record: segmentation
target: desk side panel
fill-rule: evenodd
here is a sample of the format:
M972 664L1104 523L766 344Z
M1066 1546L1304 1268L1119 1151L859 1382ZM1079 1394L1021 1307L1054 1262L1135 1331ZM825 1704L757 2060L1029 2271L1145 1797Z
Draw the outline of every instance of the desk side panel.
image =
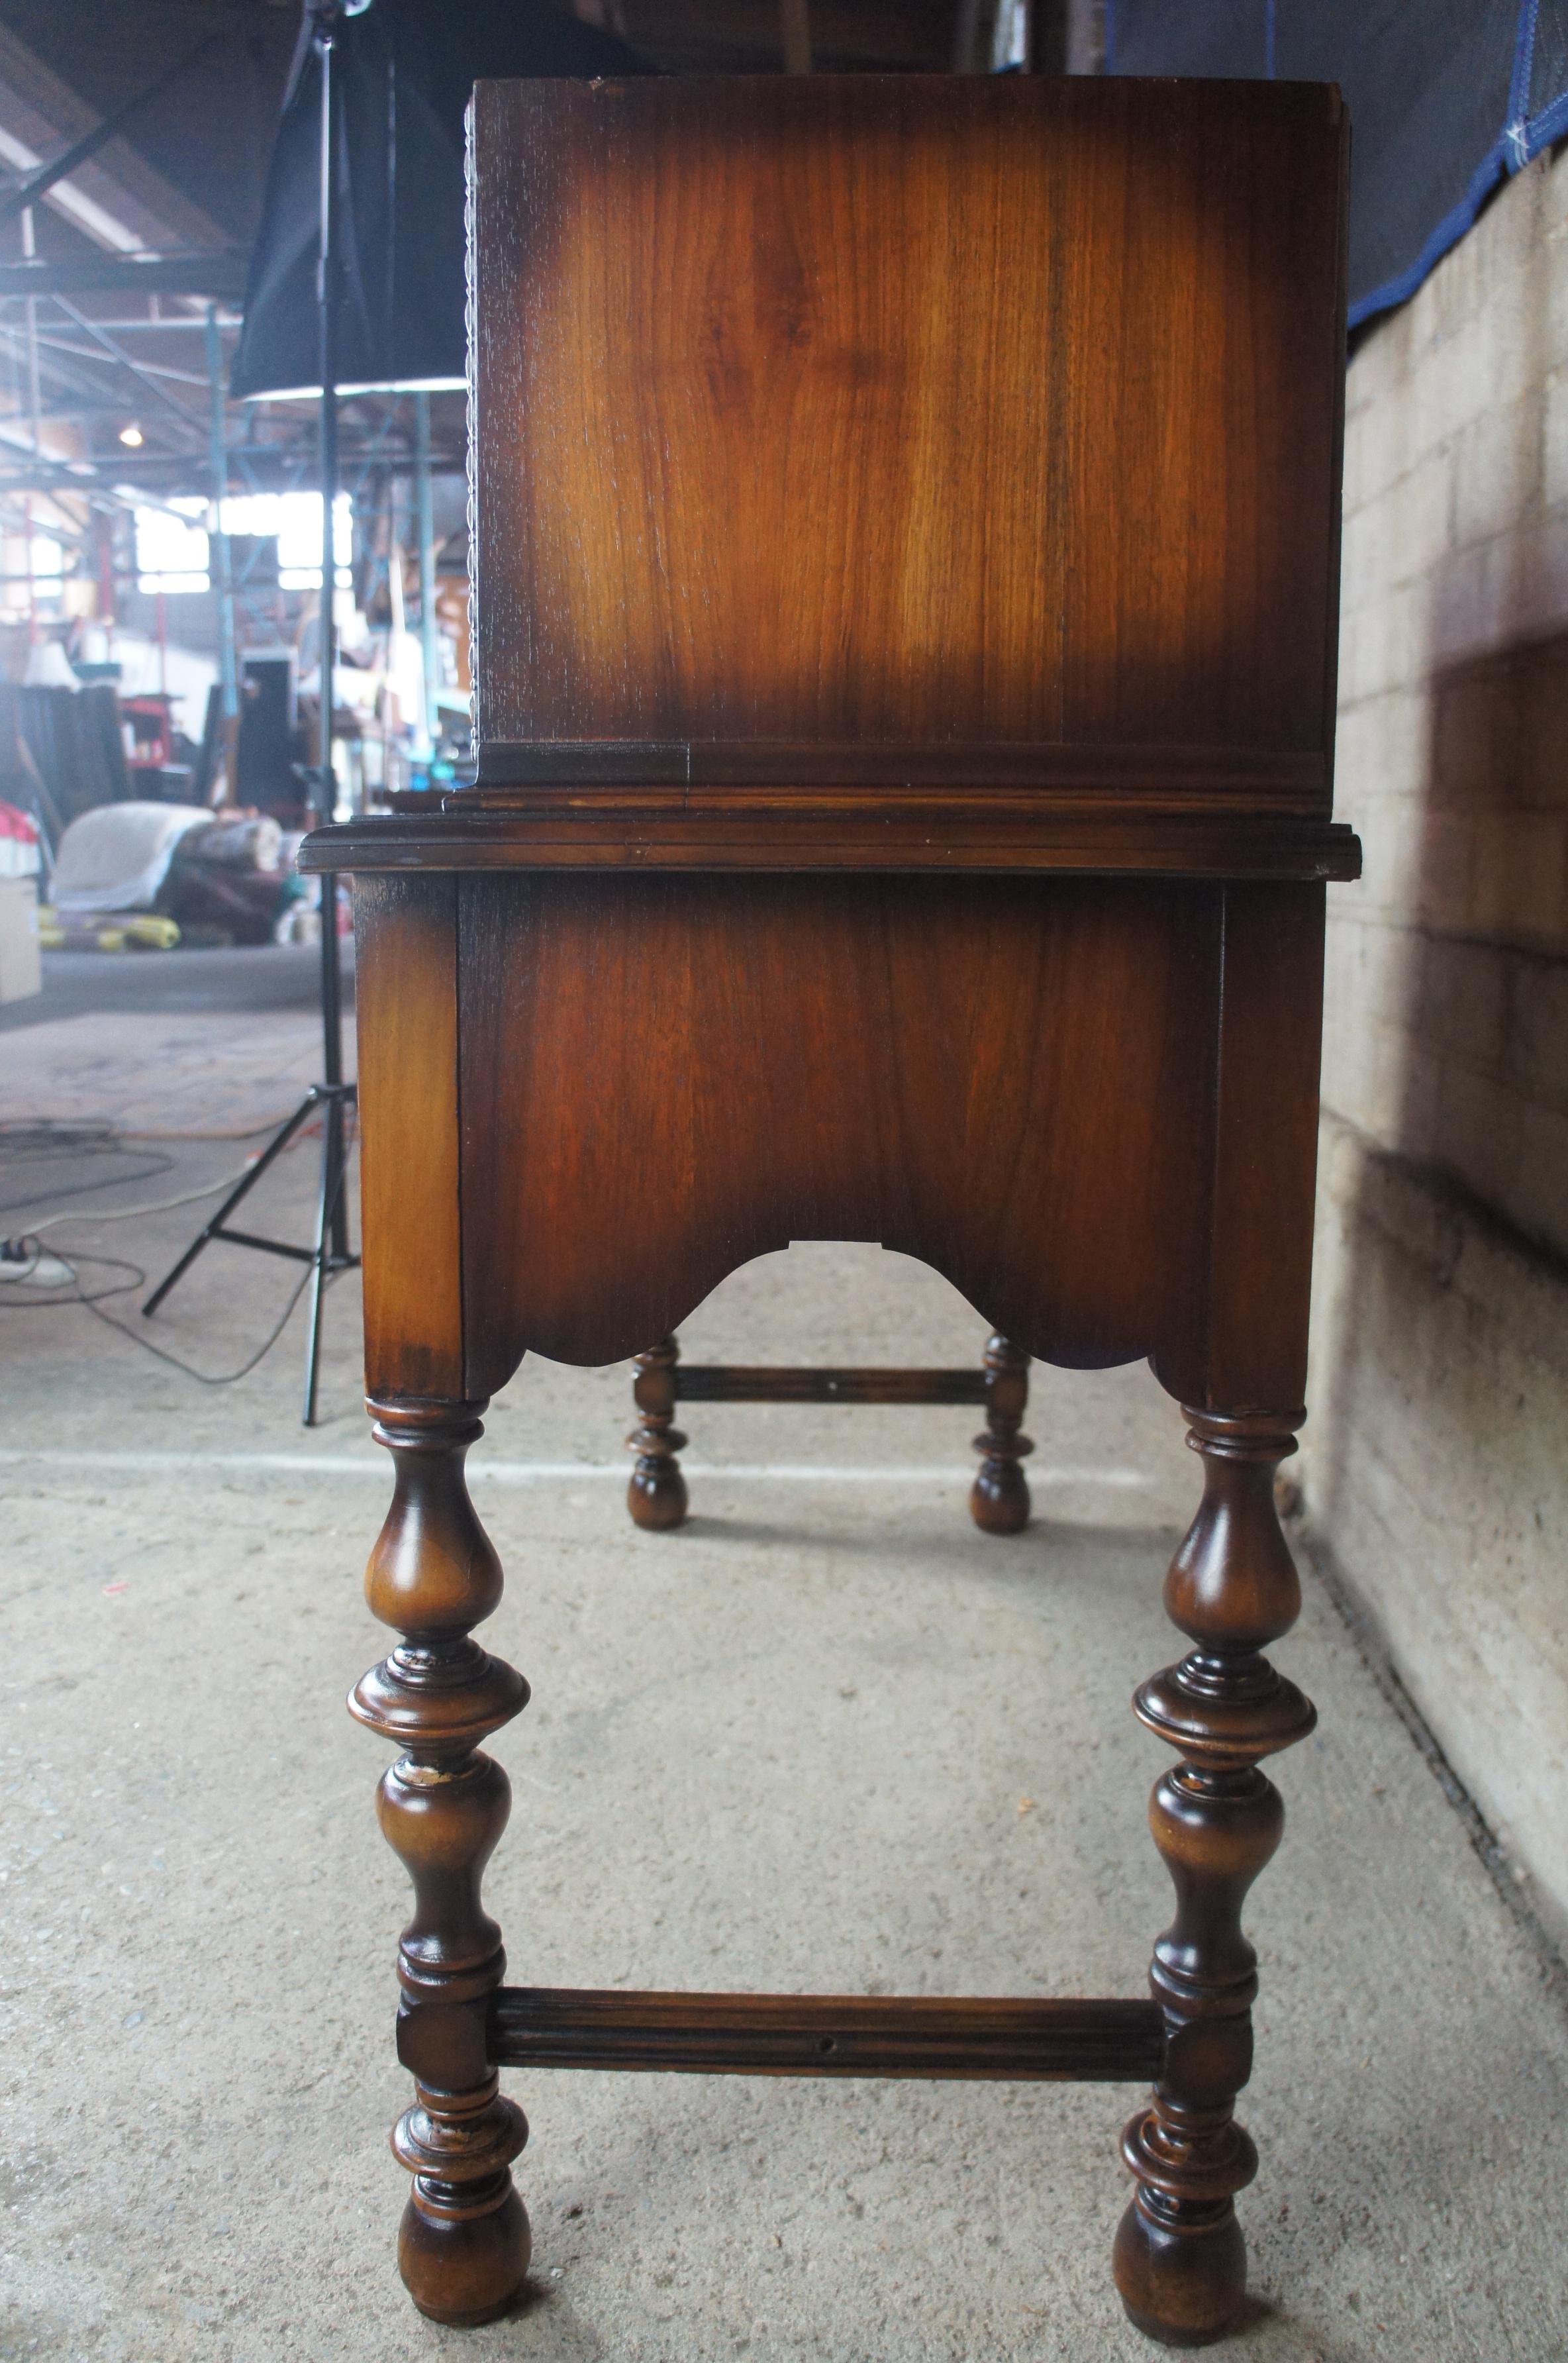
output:
M463 1397L462 1304L458 1188L457 881L450 875L359 877L355 890L362 1238L367 1392L374 1398L426 1397L458 1401Z
M1090 881L623 877L555 873L463 877L463 1194L469 1392L493 1392L528 1349L570 1363L603 1363L645 1349L679 1324L731 1270L796 1238L871 1239L928 1261L1024 1349L1060 1363L1100 1367L1165 1348L1197 1354L1206 1277L1220 888Z

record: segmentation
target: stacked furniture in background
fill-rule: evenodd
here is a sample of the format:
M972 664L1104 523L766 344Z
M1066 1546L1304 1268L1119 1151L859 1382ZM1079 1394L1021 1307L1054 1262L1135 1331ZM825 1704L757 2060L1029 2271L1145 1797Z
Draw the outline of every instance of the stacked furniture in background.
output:
M117 692L110 683L94 683L78 689L0 683L0 793L28 810L42 789L43 820L54 842L78 815L105 804L128 800L137 795L126 753Z

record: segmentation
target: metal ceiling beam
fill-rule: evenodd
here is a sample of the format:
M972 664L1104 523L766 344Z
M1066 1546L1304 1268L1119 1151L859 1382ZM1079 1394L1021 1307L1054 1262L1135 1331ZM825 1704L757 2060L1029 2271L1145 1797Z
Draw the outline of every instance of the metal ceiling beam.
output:
M106 390L102 378L90 377L62 361L39 338L38 345L39 371L59 385L97 405L111 406L105 400ZM25 364L27 357L26 341L22 324L0 318L0 336L13 354L13 369ZM63 405L52 403L48 413L51 416L60 415ZM0 419L13 415L0 411ZM108 367L106 361L100 366Z
M81 164L96 153L138 110L163 93L220 40L228 38L231 28L226 28L206 34L171 68L132 96L51 161L43 164L0 202L0 222L6 221L30 205Z
M0 265L0 299L67 295L102 291L137 294L182 293L237 302L243 298L248 258L244 250L235 248L141 259L106 254L60 261L42 260Z
M63 296L57 294L54 299L60 308L106 356L127 371L171 411L185 428L199 430L200 421L193 416L192 410L168 391L159 376L150 375L141 362L131 356L113 338L101 330L92 319L78 310Z
M185 485L192 496L207 493L205 453L117 453L78 463L71 469L41 467L21 451L15 471L6 464L5 446L0 444L0 494L33 492L71 493L99 498L119 483L135 487L138 498L159 499L147 480L175 479L167 488L171 497ZM312 450L303 441L298 447L271 446L229 449L230 462L245 460L249 480L234 490L294 490L293 472L312 463ZM373 465L402 481L415 472L414 457L345 441L343 461L346 473ZM435 475L460 477L464 468L458 458L437 452L432 456Z
M206 327L204 313L183 314L130 317L97 316L97 325L108 332L149 334L169 331L192 331L204 335ZM238 314L224 312L219 314L217 327L224 332L237 331L243 324Z
M151 377L160 377L182 383L204 388L207 381L196 372L138 358L137 365L139 373ZM83 347L41 334L39 340L41 349L67 354L92 361L107 359L90 347ZM94 324L102 327L107 326L102 322Z

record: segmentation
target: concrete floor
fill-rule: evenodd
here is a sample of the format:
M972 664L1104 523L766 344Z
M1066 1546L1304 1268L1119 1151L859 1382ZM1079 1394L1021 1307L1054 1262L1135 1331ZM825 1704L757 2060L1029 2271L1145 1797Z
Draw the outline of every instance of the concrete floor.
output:
M112 1010L170 1014L295 1010L315 1008L320 963L319 947L267 945L218 951L180 950L174 953L64 951L44 954L42 992L0 1005L0 1033L21 1030L90 1012ZM352 940L345 938L343 955L346 1005L352 1008Z
M404 2184L384 2139L406 2091L392 2053L392 1958L406 1892L370 1808L381 1750L342 1714L341 1693L381 1647L358 1586L389 1488L358 1405L357 1304L347 1281L331 1297L323 1427L298 1427L299 1327L240 1385L203 1389L76 1310L0 1311L0 1491L5 1496L5 2255L0 2266L0 2355L143 2363L316 2359L692 2363L743 2355L864 2363L1115 2363L1151 2352L1120 2318L1107 2258L1124 2192L1115 2136L1136 2095L1123 2090L548 2075L509 2079L535 2128L518 2175L536 2229L533 2293L513 2319L475 2333L436 2329L407 2309L392 2260ZM1143 1825L1145 1792L1165 1758L1126 1709L1134 1681L1175 1654L1158 1586L1198 1472L1148 1372L1036 1373L1037 1524L1012 1543L981 1539L964 1513L972 1414L690 1406L693 1524L676 1537L635 1534L622 1511L627 1374L536 1364L500 1397L473 1462L474 1494L510 1571L509 1595L483 1637L530 1676L535 1703L496 1743L514 1783L513 1818L486 1885L519 1981L842 1990L1135 1993L1169 1891ZM1321 1707L1320 1734L1279 1766L1291 1826L1249 1916L1264 1963L1257 2069L1243 2107L1264 2164L1242 2204L1258 2309L1225 2352L1272 2363L1487 2363L1568 2355L1568 2022L1562 1999L1322 1591L1309 1578L1303 1622L1278 1654ZM687 1325L694 1355L937 1361L977 1352L981 1325L933 1274L874 1249L811 1246L739 1272ZM288 1268L215 1248L155 1325L163 1342L211 1372L240 1363L287 1298ZM201 1218L195 1209L50 1236L159 1270ZM174 1169L85 1204L139 1204L231 1168L234 1142L171 1143ZM308 1149L283 1159L264 1211L303 1233L314 1175Z

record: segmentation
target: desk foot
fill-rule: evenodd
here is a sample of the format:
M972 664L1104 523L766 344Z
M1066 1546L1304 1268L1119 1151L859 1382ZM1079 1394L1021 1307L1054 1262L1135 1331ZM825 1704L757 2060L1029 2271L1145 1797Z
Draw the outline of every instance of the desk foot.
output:
M672 1335L657 1347L635 1358L637 1375L634 1384L634 1396L640 1420L626 1440L636 1458L627 1493L627 1506L634 1523L646 1531L668 1531L682 1525L689 1513L688 1492L678 1457L689 1439L673 1424L679 1344Z
M454 2220L450 2227L461 2243L461 2254L440 2236L431 2213L410 2198L399 2236L399 2269L417 2310L428 2318L449 2327L473 2327L496 2320L511 2310L525 2278L531 2253L531 2234L525 2212L508 2177L503 2207L481 2223L467 2218ZM469 2306L450 2302L459 2291L480 2295L494 2288L502 2292Z
M528 2139L523 2112L501 2095L487 2053L488 2003L506 1968L499 1927L480 1905L480 1876L509 1816L510 1789L504 1770L477 1745L518 1713L529 1696L523 1677L477 1647L469 1631L500 1604L501 1566L467 1495L462 1461L481 1430L478 1404L373 1402L374 1435L394 1455L394 1498L366 1571L366 1594L374 1614L402 1633L400 1644L354 1688L349 1712L403 1751L379 1784L378 1814L383 1834L410 1872L415 1911L400 1941L398 2056L415 2077L415 2101L392 2132L393 2153L414 2178L398 2243L401 2272L417 2308L436 2320L458 2325L488 2321L507 2309L525 2277L531 2250L527 2220L509 2168Z
M1247 2254L1232 2196L1256 2174L1256 2153L1250 2139L1224 2108L1207 2112L1209 2125L1176 2132L1177 2111L1163 2086L1154 2106L1132 2119L1123 2136L1121 2155L1139 2184L1120 2224L1113 2247L1113 2273L1127 2315L1143 2334L1167 2346L1196 2346L1221 2337L1234 2325L1245 2295ZM1178 2196L1177 2185L1189 2193L1203 2189L1208 2196Z
M400 2227L398 2254L401 2275L419 2312L452 2326L470 2326L496 2318L509 2308L525 2278L531 2256L531 2231L526 2213L511 2180L510 2162L527 2141L527 2125L520 2109L498 2095L494 2078L476 2094L448 2096L420 2090L417 2103L400 2120L392 2138L394 2153L415 2178ZM449 2179L460 2166L464 2180Z
M1205 1497L1165 1581L1166 1613L1198 1645L1187 1659L1142 1685L1133 1703L1137 1716L1183 1758L1156 1783L1150 1807L1151 1830L1176 1889L1176 1918L1154 1947L1150 1990L1164 2012L1168 2047L1161 2082L1124 2134L1121 2153L1138 2185L1116 2237L1114 2278L1130 2318L1150 2337L1170 2346L1203 2345L1233 2326L1245 2292L1245 2250L1232 2200L1257 2171L1255 2147L1232 2116L1233 2099L1251 2075L1257 1958L1240 1927L1244 1895L1280 1842L1284 1805L1258 1762L1309 1734L1316 1719L1309 1702L1259 1654L1296 1620L1300 1587L1274 1506L1274 1470L1295 1447L1296 1414L1231 1416L1189 1412L1189 1443L1204 1457Z
M1030 1491L1019 1463L1033 1450L1032 1442L1020 1432L1028 1399L1030 1358L998 1332L988 1338L984 1357L986 1415L985 1430L974 1439L974 1448L981 1456L981 1465L968 1498L973 1521L982 1531L994 1536L1015 1535L1028 1525L1032 1509Z
M1143 2203L1142 2191L1125 2213L1117 2235L1113 2255L1114 2272L1128 2320L1147 2337L1172 2347L1193 2347L1212 2343L1234 2325L1244 2294L1246 2272L1245 2245L1232 2207L1228 2201L1210 2212L1209 2222L1198 2221L1200 2210L1184 2210L1181 2224L1156 2219Z

